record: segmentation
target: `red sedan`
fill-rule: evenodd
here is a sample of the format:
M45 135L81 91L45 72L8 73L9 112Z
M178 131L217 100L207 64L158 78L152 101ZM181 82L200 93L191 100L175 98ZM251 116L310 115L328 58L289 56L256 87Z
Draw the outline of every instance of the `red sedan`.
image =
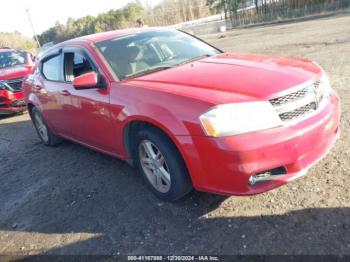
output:
M331 89L327 76L319 66L308 60L249 54L227 54L196 38L176 30L147 28L109 32L83 37L59 44L47 51L40 60L34 73L24 84L28 109L40 138L47 146L54 146L65 138L127 161L137 167L152 191L163 200L174 201L188 194L193 189L227 195L250 195L264 192L284 184L302 175L328 152L338 137L340 111L338 95Z
M24 94L21 89L23 80L25 77L32 73L33 65L31 54L27 52L8 48L0 48L0 115L18 113L23 111L27 109L24 99Z

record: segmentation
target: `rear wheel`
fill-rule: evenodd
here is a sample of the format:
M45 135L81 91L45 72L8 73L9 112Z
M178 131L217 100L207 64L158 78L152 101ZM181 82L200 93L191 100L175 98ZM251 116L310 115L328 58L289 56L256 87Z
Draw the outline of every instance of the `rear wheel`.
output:
M54 134L47 125L44 120L37 108L33 107L31 111L32 120L39 137L44 144L48 146L54 146L62 142L62 139Z
M156 128L148 128L140 131L138 134L136 146L134 150L134 156L138 167L146 182L156 196L165 201L173 202L186 196L192 189L192 184L185 164L179 152L174 144L170 141L168 137Z

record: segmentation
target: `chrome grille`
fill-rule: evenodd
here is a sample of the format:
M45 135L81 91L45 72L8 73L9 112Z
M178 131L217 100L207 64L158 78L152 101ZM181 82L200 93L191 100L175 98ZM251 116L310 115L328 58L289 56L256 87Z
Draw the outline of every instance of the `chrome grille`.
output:
M316 104L317 103L313 102L306 105L289 112L286 112L279 115L282 121L289 121L300 117L303 116L311 111L316 110Z
M14 79L8 80L6 82L13 90L15 92L21 91L22 87L22 83L24 79L22 78L18 78Z
M287 95L270 100L271 104L275 106L277 105L277 106L289 103L299 99L306 96L307 92L307 88L305 88Z
M284 122L294 121L308 116L310 114L318 110L323 101L325 97L325 89L321 81L318 80L311 84L306 85L299 89L283 96L275 98L270 100L270 102L274 107L280 118Z

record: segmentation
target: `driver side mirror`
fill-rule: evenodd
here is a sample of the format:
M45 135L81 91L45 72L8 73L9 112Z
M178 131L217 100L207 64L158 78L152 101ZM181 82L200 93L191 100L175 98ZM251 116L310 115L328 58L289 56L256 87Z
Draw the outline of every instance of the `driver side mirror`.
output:
M79 89L93 88L97 88L98 86L98 77L96 73L94 72L88 72L90 73L86 73L74 78L73 83L74 88Z

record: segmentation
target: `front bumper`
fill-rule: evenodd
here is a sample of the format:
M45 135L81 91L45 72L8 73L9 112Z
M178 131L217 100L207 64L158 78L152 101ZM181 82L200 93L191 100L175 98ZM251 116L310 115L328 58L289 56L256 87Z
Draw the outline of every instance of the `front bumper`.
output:
M27 107L25 106L17 106L15 107L0 107L0 115L10 115L18 113L21 113L27 110Z
M305 174L309 168L326 155L334 144L339 134L340 107L337 95L333 92L327 105L318 113L292 126L278 128L241 135L220 138L198 137L184 138L179 136L180 142L185 149L183 154L195 188L198 190L228 195L253 195L267 191L287 183ZM285 175L279 176L273 180L252 185L248 185L250 176L279 167L284 167L287 171Z
M22 112L26 110L26 104L24 100L24 93L22 92L18 92L14 93L4 90L0 90L0 114L11 114L18 113Z

